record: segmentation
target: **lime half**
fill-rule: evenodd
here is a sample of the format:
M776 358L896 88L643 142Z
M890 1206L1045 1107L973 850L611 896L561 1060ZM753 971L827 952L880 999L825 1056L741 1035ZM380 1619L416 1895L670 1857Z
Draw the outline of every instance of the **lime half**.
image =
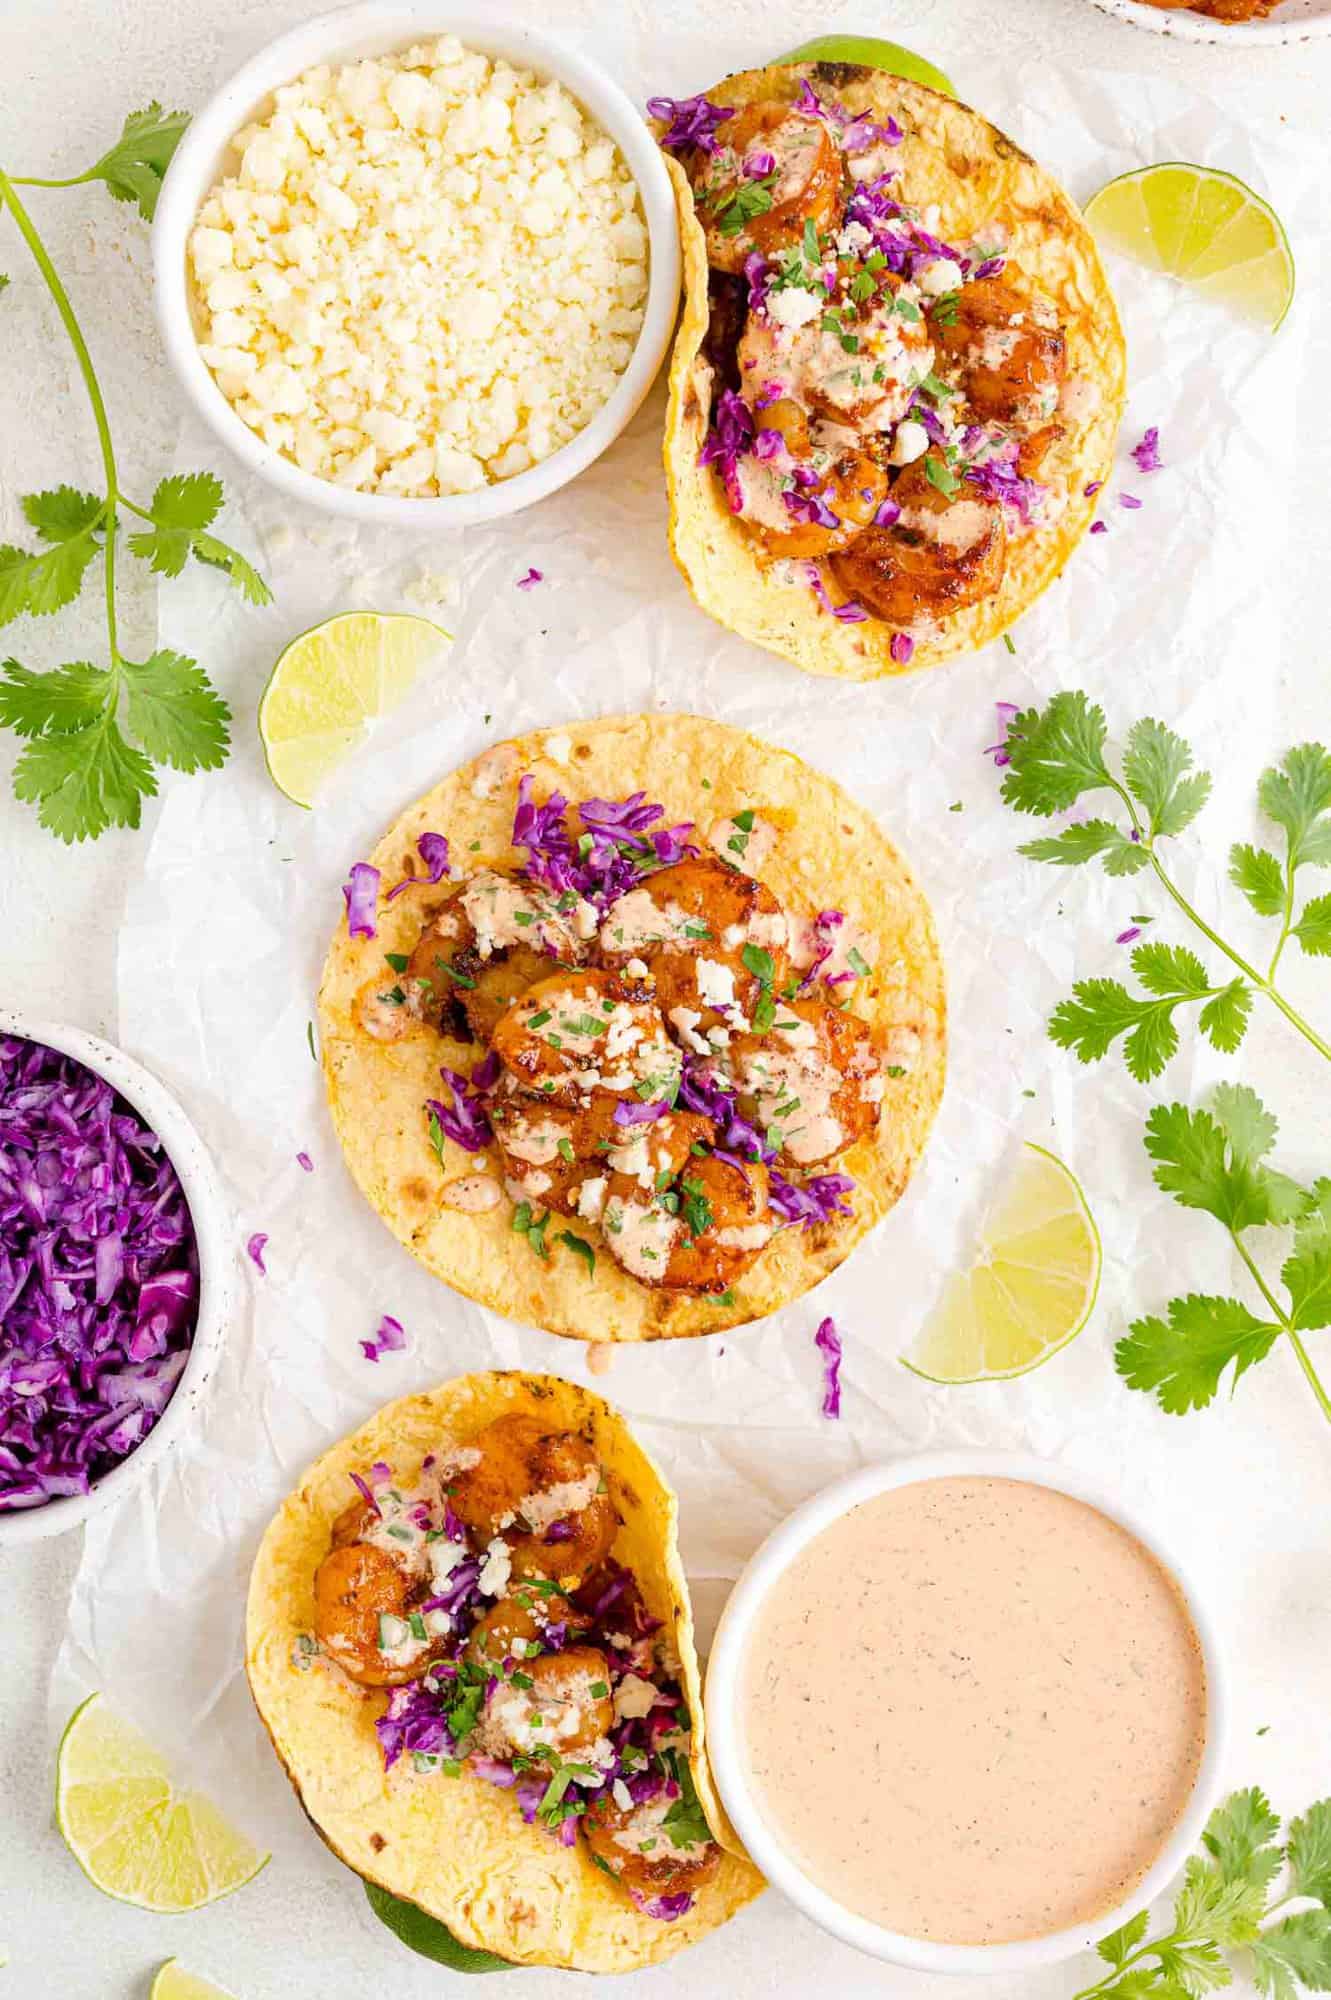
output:
M411 1950L455 1971L466 1973L484 1973L513 1970L512 1963L498 1955L462 1945L448 1928L411 1902L396 1897L376 1884L366 1881L364 1887L371 1908L376 1916Z
M148 2000L233 2000L233 1996L214 1984L187 1971L173 1958L162 1965L154 1979Z
M279 657L259 706L259 733L273 781L293 802L310 807L323 783L362 740L372 724L397 706L413 685L425 663L451 642L448 632L420 617L366 611L340 614L296 637Z
M780 63L843 62L882 70L955 98L957 93L947 76L928 60L897 44L880 38L852 35L830 34L811 40L775 60Z
M68 1847L94 1885L116 1899L156 1912L177 1913L201 1908L237 1890L254 1877L269 1859L231 1826L208 1800L197 1793L176 1793L165 1761L139 1732L116 1715L97 1693L78 1708L67 1726L57 1754L55 1818Z
M1168 273L1239 314L1274 332L1287 313L1295 290L1294 262L1284 228L1271 206L1234 175L1183 162L1169 162L1121 175L1096 192L1085 209L1085 217L1099 240L1149 268Z
M1096 1301L1101 1267L1100 1238L1081 1189L1068 1167L1044 1149L1027 1143L1017 1167L982 1220L978 1257L967 1271L953 1275L904 1362L914 1372L936 1383L957 1384L1010 1378L1032 1371L1083 1329Z

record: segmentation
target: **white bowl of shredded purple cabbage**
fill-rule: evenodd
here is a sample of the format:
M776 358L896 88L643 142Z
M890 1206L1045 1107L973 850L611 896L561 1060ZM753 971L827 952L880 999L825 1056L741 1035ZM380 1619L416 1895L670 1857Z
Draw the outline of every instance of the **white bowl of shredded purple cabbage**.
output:
M170 1446L196 1408L214 1368L233 1279L223 1197L211 1162L186 1116L164 1087L123 1053L79 1030L22 1021L0 1008L0 1546L70 1529L125 1493Z

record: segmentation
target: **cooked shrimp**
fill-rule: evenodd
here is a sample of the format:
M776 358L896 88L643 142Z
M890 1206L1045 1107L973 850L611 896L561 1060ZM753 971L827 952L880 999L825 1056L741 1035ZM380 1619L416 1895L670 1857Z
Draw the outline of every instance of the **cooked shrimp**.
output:
M495 1682L474 1739L489 1755L509 1759L520 1754L539 1764L579 1761L578 1753L593 1752L607 1737L614 1720L609 1664L604 1653L595 1647L577 1646L531 1659L518 1670L529 1685L516 1685L510 1677Z
M677 1803L664 1788L652 1798L634 1804L629 1786L620 1784L590 1805L582 1821L584 1835L593 1853L625 1887L645 1896L671 1895L697 1890L716 1873L722 1852L711 1839L676 1845L676 1838L683 1840L683 1828L666 1823ZM614 1795L621 1792L626 1804Z
M738 274L754 249L769 257L800 242L808 219L821 234L835 224L840 204L841 160L826 123L779 103L751 104L726 123L720 134L721 143L716 154L697 158L694 198L706 238L709 263L717 269Z
M1021 293L1001 278L986 278L964 286L956 295L953 315L943 324L936 311L931 322L933 338L945 359L959 370L959 385L976 419L1034 428L1054 415L1066 367L1066 341L1049 301Z
M474 1039L486 1042L510 1003L560 964L575 966L587 959L586 942L596 922L588 904L572 898L567 909L543 886L486 869L466 881L426 922L401 982L409 1008L437 1028L456 1033L464 1021Z
M787 923L778 901L764 885L718 859L698 858L663 868L613 903L603 917L598 940L601 956L614 965L637 959L645 963L655 981L659 1005L675 1034L695 1052L707 1052L706 1030L717 1029L728 1035L731 1026L749 1018L764 993L782 984L787 974Z
M392 1687L420 1678L435 1655L448 1645L447 1634L420 1636L427 1629L416 1608L428 1594L428 1583L413 1579L386 1549L361 1540L336 1541L319 1566L314 1578L315 1632L326 1652L351 1679L366 1687ZM410 1620L415 1616L421 1631L413 1632Z
M620 1264L643 1283L662 1289L712 1295L724 1294L743 1275L776 1231L777 1220L768 1203L768 1179L765 1167L710 1155L693 1160L673 1188L651 1192L622 1176L613 1181L601 1223L607 1246Z
M654 1095L671 1096L680 1065L679 1055L666 1033L652 981L603 971L581 971L544 978L507 1009L492 1033L491 1046L519 1089L557 1104L577 1105L598 1092L622 1096L652 1084Z
M915 388L933 366L934 352L929 326L910 301L898 306L894 281L868 299L856 302L842 296L803 323L789 328L765 311L750 312L737 352L741 381L748 384L778 383L782 395L809 411L862 434L889 431L907 411Z
M888 491L887 473L877 461L853 445L835 441L831 448L815 441L805 411L793 401L781 400L754 415L760 439L764 432L779 434L781 442L774 450L756 452L737 463L736 475L742 500L741 515L773 557L817 558L846 545L869 524Z
M933 452L902 472L891 491L902 512L894 525L870 527L844 551L829 557L829 567L844 591L872 614L899 627L953 613L992 595L1002 581L1007 537L1001 508L965 485L949 496L932 483L925 468L941 462Z
M829 1158L871 1133L879 1121L883 1091L882 1056L869 1025L851 1013L816 999L778 1002L772 1030L761 1036L745 1036L733 1046L730 1055L742 1100L764 1131L780 1134L780 1158L803 1167Z
M466 1648L467 1657L475 1664L502 1662L506 1658L529 1659L546 1650L545 1636L551 1624L583 1631L587 1623L558 1591L537 1592L530 1584L513 1586L512 1593L499 1599L472 1629Z
M489 1117L504 1156L509 1194L562 1214L599 1222L611 1174L645 1175L652 1183L663 1175L672 1179L687 1161L692 1146L711 1138L711 1121L691 1113L670 1113L633 1123L615 1122L616 1105L633 1114L644 1108L636 1099L626 1101L597 1091L580 1110L547 1104L515 1091L492 1099Z
M533 1417L515 1413L497 1420L470 1441L470 1450L480 1457L451 1476L446 1489L454 1511L478 1546L502 1537L510 1549L513 1575L550 1578L571 1589L608 1554L618 1527L618 1517L594 1451L583 1439L571 1433L549 1430Z

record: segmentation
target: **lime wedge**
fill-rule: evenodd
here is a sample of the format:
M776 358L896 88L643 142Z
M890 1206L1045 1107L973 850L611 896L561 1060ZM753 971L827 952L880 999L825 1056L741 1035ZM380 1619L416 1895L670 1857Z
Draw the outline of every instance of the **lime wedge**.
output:
M462 1945L445 1926L412 1903L395 1897L376 1884L366 1881L364 1887L372 1911L409 1949L455 1971L466 1973L484 1973L513 1970L511 1962L495 1954Z
M207 1799L196 1793L176 1793L165 1762L140 1733L117 1716L96 1693L71 1716L57 1753L55 1819L68 1847L94 1885L116 1899L156 1912L177 1913L201 1908L237 1890L254 1877L269 1859L233 1828Z
M1042 1148L1028 1143L1016 1170L982 1220L978 1258L967 1271L952 1276L904 1362L914 1372L936 1383L955 1384L1011 1378L1037 1367L1081 1332L1094 1306L1100 1277L1101 1255L1099 1235L1077 1180L1063 1163Z
M364 612L342 613L296 637L279 657L259 706L259 733L273 780L289 799L306 807L312 804L321 785L361 741L372 723L396 707L413 685L426 661L449 643L451 635L429 621L414 616Z
M1168 273L1235 312L1274 332L1285 317L1296 289L1294 263L1284 228L1271 206L1233 175L1182 162L1163 163L1122 175L1102 187L1086 206L1085 217L1099 240L1147 267Z
M852 35L830 34L815 38L775 60L780 63L813 62L842 62L880 69L925 86L950 97L956 97L956 90L946 75L928 60L901 46L880 38Z
M232 1996L216 1985L183 1969L174 1957L162 1965L154 1979L148 2000L232 2000Z

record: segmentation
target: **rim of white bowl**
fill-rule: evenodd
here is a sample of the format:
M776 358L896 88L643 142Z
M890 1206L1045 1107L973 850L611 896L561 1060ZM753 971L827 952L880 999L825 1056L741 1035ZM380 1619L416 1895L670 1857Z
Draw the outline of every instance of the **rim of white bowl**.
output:
M871 1956L921 1971L964 1976L1011 1973L1067 1959L1089 1948L1162 1892L1193 1850L1218 1795L1228 1723L1227 1675L1214 1623L1183 1562L1120 1497L1075 1470L1023 1453L962 1450L914 1456L869 1466L833 1483L795 1510L761 1545L740 1575L720 1619L707 1669L705 1703L707 1756L728 1815L756 1865L803 1913L839 1939ZM939 1478L978 1475L1031 1482L1083 1501L1126 1529L1154 1556L1178 1587L1198 1635L1207 1679L1206 1739L1193 1792L1162 1850L1127 1900L1093 1922L1035 1939L985 1946L936 1943L899 1934L846 1908L802 1872L762 1816L746 1771L739 1709L743 1658L756 1616L790 1562L811 1540L853 1507L892 1489Z
M670 348L679 306L682 263L673 189L664 161L642 115L619 85L593 61L545 33L423 0L358 0L356 4L317 16L270 42L236 72L193 119L168 168L151 230L156 312L167 355L190 403L222 443L249 468L289 496L349 519L435 530L468 526L516 513L561 488L595 461L621 433L646 397ZM465 494L413 499L347 490L302 469L258 437L233 410L200 354L190 304L186 249L196 215L219 176L230 140L274 91L319 62L392 52L426 36L453 34L476 51L523 64L564 84L618 146L637 185L649 236L648 300L632 358L610 397L579 434L544 461L510 478Z
M1331 9L1257 21L1228 23L1185 9L1164 9L1144 4L1144 0L1091 0L1098 9L1112 17L1157 34L1181 40L1217 46L1232 44L1245 47L1290 45L1331 35Z
M70 1530L129 1493L179 1440L201 1405L215 1371L234 1297L235 1257L231 1244L230 1211L213 1161L180 1103L155 1076L118 1048L82 1030L49 1021L30 1019L0 1006L0 1033L48 1046L84 1064L124 1097L158 1136L180 1179L194 1230L199 1260L199 1306L194 1336L177 1387L149 1434L129 1455L97 1479L88 1494L56 1497L37 1508L0 1512L0 1547L28 1542Z

